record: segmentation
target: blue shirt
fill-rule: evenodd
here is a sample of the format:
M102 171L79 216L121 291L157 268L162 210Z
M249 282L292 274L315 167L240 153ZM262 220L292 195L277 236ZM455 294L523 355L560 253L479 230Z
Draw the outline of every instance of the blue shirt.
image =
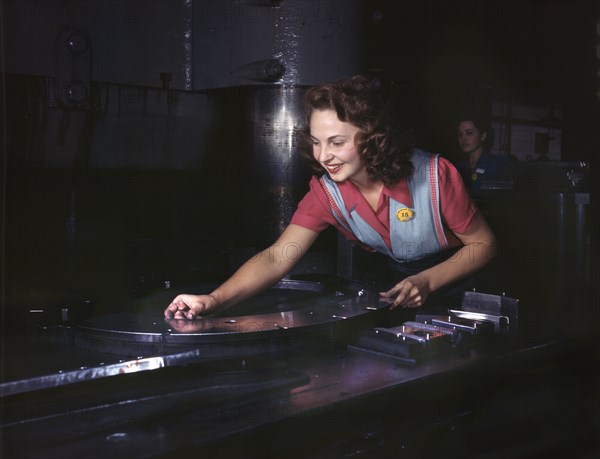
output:
M497 155L493 155L487 151L483 151L477 162L475 167L471 168L468 160L458 162L456 166L460 173L468 190L475 190L481 188L483 183L490 181L506 179L509 171L509 162L505 156Z

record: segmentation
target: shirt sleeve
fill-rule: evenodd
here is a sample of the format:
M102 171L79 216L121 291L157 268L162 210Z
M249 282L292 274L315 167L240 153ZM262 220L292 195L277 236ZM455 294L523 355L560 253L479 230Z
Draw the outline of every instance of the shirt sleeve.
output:
M333 215L329 201L320 183L318 178L313 176L309 183L310 189L298 205L297 209L291 219L290 224L295 224L309 229L316 232L321 232L329 226L333 226L345 236L349 241L357 241L356 237L349 231L340 225Z
M329 225L335 225L334 217L328 208L325 204L327 199L325 193L319 183L317 178L313 176L309 182L310 189L299 203L295 212L289 224L295 224L309 229L316 232L321 232L326 229Z
M458 234L463 233L468 230L478 209L472 200L464 184L462 177L455 167L445 158L439 156L438 165L438 171L440 195L440 210L444 224L453 232Z

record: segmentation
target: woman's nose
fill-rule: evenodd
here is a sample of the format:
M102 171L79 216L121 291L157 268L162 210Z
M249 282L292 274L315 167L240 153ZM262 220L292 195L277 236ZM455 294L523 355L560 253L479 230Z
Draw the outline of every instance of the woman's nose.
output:
M330 159L331 159L332 155L330 154L328 150L327 145L323 145L319 147L318 154L318 160L321 162L325 162Z

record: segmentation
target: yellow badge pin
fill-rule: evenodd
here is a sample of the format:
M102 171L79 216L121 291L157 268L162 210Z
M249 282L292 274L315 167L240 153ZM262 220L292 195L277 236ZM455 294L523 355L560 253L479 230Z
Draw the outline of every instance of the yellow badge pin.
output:
M406 222L412 220L414 217L414 212L412 209L404 207L405 208L401 208L396 212L396 216L399 221Z

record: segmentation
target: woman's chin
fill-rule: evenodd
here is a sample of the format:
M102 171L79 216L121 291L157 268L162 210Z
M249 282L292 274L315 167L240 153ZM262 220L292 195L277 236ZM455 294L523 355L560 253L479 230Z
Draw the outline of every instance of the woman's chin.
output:
M336 182L341 182L345 181L347 177L343 176L340 174L328 174L331 180L332 180Z

